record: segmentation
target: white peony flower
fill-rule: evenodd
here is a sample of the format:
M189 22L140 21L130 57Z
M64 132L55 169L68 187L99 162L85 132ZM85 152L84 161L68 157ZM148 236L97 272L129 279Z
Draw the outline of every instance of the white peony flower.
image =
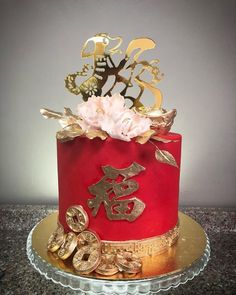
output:
M82 129L86 131L93 129L99 129L104 131L108 133L111 137L119 139L126 141L130 141L134 137L138 136L149 130L152 123L150 119L142 116L130 109L125 106L125 99L119 94L114 94L113 96L99 97L93 96L88 99L88 101L78 105L78 114L82 121L80 124Z

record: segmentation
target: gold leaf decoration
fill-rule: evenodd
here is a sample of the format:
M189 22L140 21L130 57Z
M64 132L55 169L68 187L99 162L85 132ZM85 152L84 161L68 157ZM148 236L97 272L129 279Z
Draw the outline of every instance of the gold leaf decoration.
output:
M157 141L159 141L164 143L168 143L172 142L172 140L167 139L157 136L152 136L151 140L152 139L153 139Z
M146 131L146 132L141 135L136 137L136 142L141 143L139 144L144 144L150 139L153 134L155 134L155 131L151 129L151 130Z
M63 128L64 128L69 125L76 124L78 124L81 119L77 115L73 114L70 108L64 107L64 112L62 117L59 121L59 122Z
M67 116L71 116L76 117L72 112L70 108L66 107L64 107L64 115Z
M56 112L49 109L42 108L41 110L40 108L40 112L44 118L49 119L61 119L63 116L64 115L60 112Z
M78 124L72 124L63 128L62 130L58 131L56 136L57 138L60 142L64 142L72 140L76 137L81 135L85 133L84 132Z
M108 136L108 135L105 131L99 130L88 130L90 131L86 132L86 137L90 139L94 139L94 138L98 137L103 140L105 140Z
M77 115L73 114L72 110L70 108L66 107L64 107L64 117L66 117L70 119L78 120L78 121L82 119Z
M59 121L60 125L64 128L70 125L76 124L76 125L81 121L80 117L72 113L71 109L66 107L64 107L64 112L58 112L48 109L43 109L45 108L40 109L40 112L44 118L49 119L55 119ZM59 131L59 135L61 132L62 131Z
M172 140L164 138L157 136L153 135L155 136L153 136L150 138L160 142L166 143L175 142L179 142L179 140Z
M155 152L155 156L158 161L164 163L171 165L178 168L178 166L175 160L175 159L171 153L165 150L163 150L157 149Z

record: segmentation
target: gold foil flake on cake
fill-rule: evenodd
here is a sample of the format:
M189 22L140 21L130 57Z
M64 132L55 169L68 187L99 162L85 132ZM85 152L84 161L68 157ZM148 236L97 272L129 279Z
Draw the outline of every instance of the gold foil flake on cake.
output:
M57 132L56 137L60 142L64 142L72 140L76 137L80 136L84 134L84 132L81 128L79 124L75 123L76 124L71 124L65 127L61 130Z
M84 210L82 206L78 205L76 206L72 206L67 209L66 214L66 221L69 228L75 232L81 232L87 228L89 223L89 219L86 211Z
M93 139L97 137L103 140L105 140L108 136L108 135L105 131L101 130L97 130L93 129L94 130L88 130L90 131L86 132L86 137L90 139Z
M103 166L102 169L105 175L100 181L94 184L89 186L89 192L96 197L88 200L88 207L92 209L92 215L96 216L101 205L104 204L107 216L109 220L122 220L133 221L141 215L145 207L145 205L141 200L136 197L132 197L129 199L119 199L122 197L128 196L134 192L138 190L139 186L137 182L130 178L137 175L146 168L135 162L128 167L123 169L117 169L111 166Z
M145 144L155 133L155 131L153 130L149 130L147 131L141 135L137 137L136 138L136 142L140 143L141 144Z
M120 93L123 96L127 99L131 100L133 106L138 107L144 106L140 99L145 89L149 90L155 96L155 105L161 108L162 99L162 95L160 91L156 86L163 76L157 66L158 60L154 60L150 62L143 60L139 60L142 53L148 50L155 48L155 42L149 38L138 38L131 41L128 46L121 60L116 64L114 56L122 55L121 45L123 41L121 37L115 37L113 38L106 33L100 33L87 40L83 46L81 53L81 58L91 58L93 64L90 68L93 70L89 77L89 64L85 64L81 71L68 75L65 79L65 86L70 92L76 95L81 95L84 101L87 101L90 96L94 95L98 96L105 95L111 96L114 89L118 83L124 86ZM130 90L135 84L140 88L137 97L131 96ZM103 93L103 89L110 77L113 77L113 84ZM145 79L140 76L148 72L152 77L151 81L143 80ZM87 77L87 79L79 84L76 83L79 77ZM89 46L93 45L94 50L89 50ZM125 72L125 76L121 73L121 72Z

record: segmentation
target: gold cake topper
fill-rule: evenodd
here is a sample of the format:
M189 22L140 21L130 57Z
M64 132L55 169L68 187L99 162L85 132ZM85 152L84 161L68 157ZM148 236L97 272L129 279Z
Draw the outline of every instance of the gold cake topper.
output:
M162 78L163 76L157 65L159 61L157 58L151 61L139 60L142 53L148 50L155 48L155 42L149 38L138 38L134 39L129 43L124 55L120 62L116 65L112 57L114 54L122 54L120 47L123 41L121 37L111 37L106 33L100 33L87 40L83 46L81 53L82 58L93 58L93 65L85 64L81 70L67 76L65 80L65 86L70 92L76 95L81 95L84 101L87 101L91 95L100 96L112 95L112 91L118 83L123 84L123 88L120 93L124 98L132 101L132 107L142 108L143 104L140 100L145 89L149 90L154 95L155 101L152 108L160 109L162 104L162 93L156 86ZM139 87L139 93L135 98L128 93L129 88L133 87L135 82ZM110 88L104 93L102 94L103 88L108 80L112 75L114 77L114 81ZM78 77L87 77L89 69L93 69L93 73L84 81L79 84L76 81ZM148 72L151 76L151 81L146 81L142 76ZM94 50L89 52L86 51L91 42L94 46ZM122 71L129 75L127 79L122 73ZM115 46L110 46L111 42L115 42Z
M120 95L125 99L131 101L131 109L140 116L151 120L150 129L134 137L135 141L141 144L149 142L156 148L155 156L157 161L178 167L174 157L171 153L165 150L161 150L153 141L163 142L166 143L175 141L161 137L169 132L176 116L176 110L174 109L167 111L162 107L162 94L160 90L157 86L163 76L158 67L158 59L148 61L141 58L143 53L147 51L155 48L156 44L152 39L146 37L133 39L128 45L126 49L123 54L121 48L122 37L111 37L106 33L100 33L88 39L82 47L81 58L92 58L93 64L84 64L82 70L68 75L65 79L65 87L72 93L76 95L81 95L85 102L93 95L96 97L103 96L114 97L118 83L121 88ZM40 109L42 116L47 119L57 119L62 127L57 133L56 137L60 142L64 142L72 140L77 137L81 136L93 139L97 137L104 141L110 134L107 129L97 128L92 127L86 128L82 127L84 123L83 117L73 113L70 108L64 107L64 112L58 112L44 108ZM154 104L149 107L145 107L141 99L146 89L154 96ZM130 94L130 90L138 85L139 91L135 97ZM119 53L124 55L118 63L117 58ZM88 48L92 42L94 49L89 51ZM95 116L100 110L101 114L104 110L97 109ZM90 69L92 69L91 75L88 74ZM109 86L112 77L113 83ZM151 77L148 81L147 76Z

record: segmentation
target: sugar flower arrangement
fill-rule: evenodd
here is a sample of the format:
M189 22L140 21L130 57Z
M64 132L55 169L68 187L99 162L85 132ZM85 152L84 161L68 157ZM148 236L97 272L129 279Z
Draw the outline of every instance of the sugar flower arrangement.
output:
M163 134L167 133L171 122L169 117L174 115L166 112L164 118L162 111L156 112L158 114L154 117L149 116L148 113L144 114L135 110L134 108L130 109L125 105L124 97L117 93L112 96L99 97L91 96L87 101L77 105L77 115L73 114L69 108L64 108L64 113L57 112L47 109L41 109L40 112L46 119L50 118L58 120L63 129L57 132L57 139L63 142L71 140L78 136L85 136L91 139L98 137L104 140L109 136L120 140L129 141L134 138L138 142L142 144L146 143L150 137L157 137L153 135ZM155 121L159 118L159 125ZM149 111L150 115L155 112Z
M41 109L40 111L44 118L57 119L62 127L62 130L57 132L57 139L62 142L73 140L75 137L82 136L92 139L97 137L103 140L110 136L110 137L128 142L134 140L142 145L151 139L163 142L170 142L161 136L168 132L173 122L176 111L174 110L167 112L164 110L144 109L140 111L134 108L129 109L125 104L125 98L117 93L112 96L99 97L93 96L89 97L87 101L77 105L77 114L73 114L70 108L65 108L63 113L54 111L47 109ZM156 157L158 161L164 162L177 167L174 157L169 152L161 150L155 145L156 149Z

